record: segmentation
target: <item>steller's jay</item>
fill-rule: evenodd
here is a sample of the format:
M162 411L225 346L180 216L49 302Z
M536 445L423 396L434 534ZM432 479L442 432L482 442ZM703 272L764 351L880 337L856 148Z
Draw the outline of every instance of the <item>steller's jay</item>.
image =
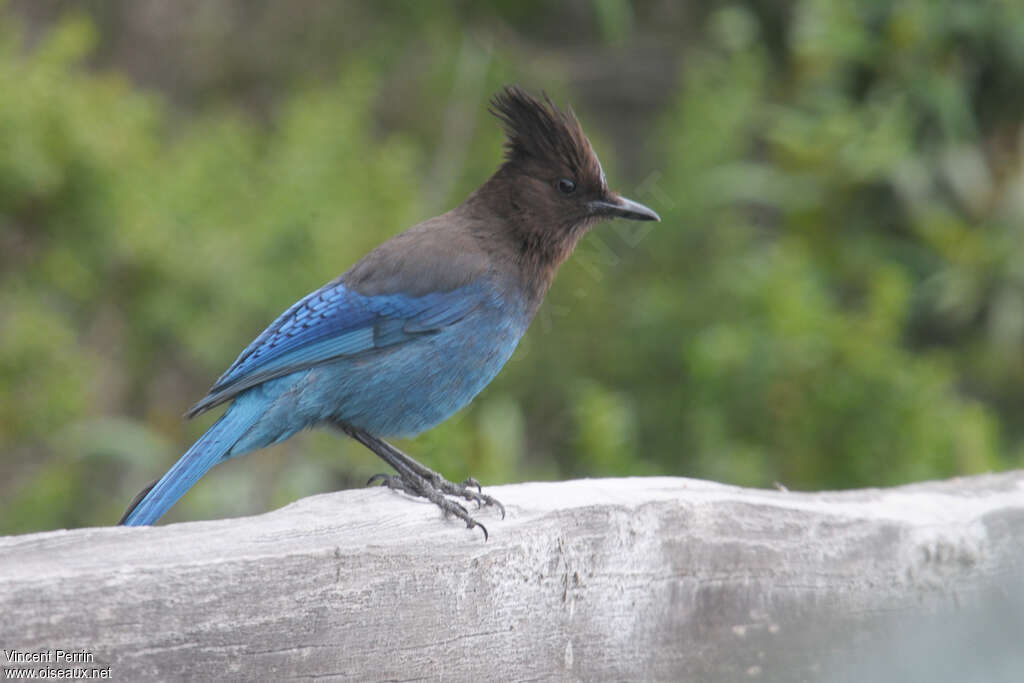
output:
M185 416L193 417L230 400L228 409L164 476L138 494L119 523L131 526L153 524L215 464L286 439L308 427L330 424L372 450L398 473L371 478L391 488L431 500L445 512L487 532L453 497L505 510L472 479L455 485L381 439L416 435L436 425L469 403L495 376L514 352L558 270L587 230L602 219L660 220L655 211L609 191L602 167L571 109L560 112L545 94L543 102L512 85L493 97L491 111L501 122L506 136L505 158L498 170L460 205L442 215L420 223L379 246L336 279L298 301L259 335Z

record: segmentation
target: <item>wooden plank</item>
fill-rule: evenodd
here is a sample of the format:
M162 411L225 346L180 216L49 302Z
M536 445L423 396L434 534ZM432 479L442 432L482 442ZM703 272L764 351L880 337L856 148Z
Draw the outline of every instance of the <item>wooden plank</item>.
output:
M89 652L94 661L76 666L108 667L113 680L617 680L869 680L883 680L892 663L919 647L922 661L950 672L944 661L983 636L992 648L986 664L1024 673L1017 636L1000 648L1009 628L1024 627L1024 471L886 489L813 494L745 489L681 478L632 478L520 484L487 489L507 505L507 520L483 510L491 541L453 521L443 521L434 507L381 488L314 496L261 516L147 528L89 528L0 538L0 646L7 652ZM947 646L930 647L933 635Z

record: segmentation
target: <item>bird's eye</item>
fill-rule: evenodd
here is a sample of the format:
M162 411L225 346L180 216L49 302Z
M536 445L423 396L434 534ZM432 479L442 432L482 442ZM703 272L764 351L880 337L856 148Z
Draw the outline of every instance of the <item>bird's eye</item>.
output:
M576 183L572 180L568 178L563 178L558 181L557 186L560 192L567 195L571 194L575 191L576 187Z

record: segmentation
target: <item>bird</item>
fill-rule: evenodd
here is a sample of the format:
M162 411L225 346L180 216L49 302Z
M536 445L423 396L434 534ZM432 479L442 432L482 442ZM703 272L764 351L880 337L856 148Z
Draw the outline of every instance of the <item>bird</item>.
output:
M488 531L460 501L505 512L503 504L486 494L474 478L452 483L383 439L413 437L451 417L487 386L509 360L547 293L558 268L571 254L579 241L597 222L614 218L660 222L654 210L610 190L601 164L571 107L560 110L544 92L539 98L516 85L507 85L491 98L489 109L504 131L504 157L493 175L454 209L419 223L379 245L335 279L297 301L259 334L185 416L189 419L228 402L227 409L163 476L144 488L131 502L118 525L152 525L216 464L283 441L308 427L332 427L367 447L395 471L376 475L370 481L430 502L488 536Z

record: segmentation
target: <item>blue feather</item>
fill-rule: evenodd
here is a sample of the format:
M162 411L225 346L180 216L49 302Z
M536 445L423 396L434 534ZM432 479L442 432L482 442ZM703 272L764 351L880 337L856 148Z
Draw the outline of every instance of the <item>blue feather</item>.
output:
M219 420L207 430L145 496L139 504L124 519L123 524L129 526L149 525L155 522L211 468L231 456L231 450L239 440L256 422L263 415L263 407L259 397L251 394L239 397Z
M494 297L481 284L471 284L445 292L434 292L417 297L401 294L363 295L336 281L313 292L292 306L251 343L214 385L207 396L189 411L188 416L194 416L235 396L249 387L335 359L410 341L419 336L436 332L456 322Z

